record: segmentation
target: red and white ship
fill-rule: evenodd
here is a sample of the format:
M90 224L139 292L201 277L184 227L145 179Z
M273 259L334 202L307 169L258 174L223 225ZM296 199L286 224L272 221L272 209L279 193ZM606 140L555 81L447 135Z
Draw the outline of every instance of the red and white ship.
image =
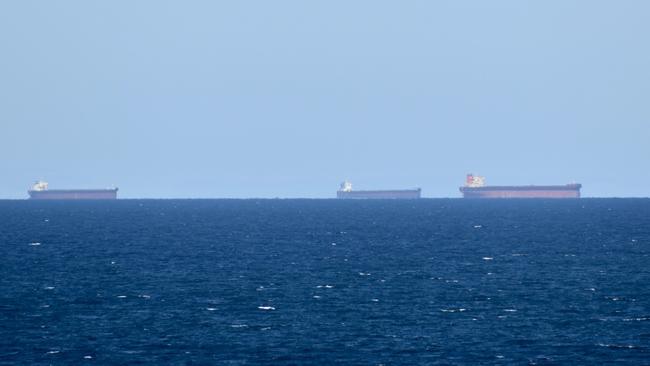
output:
M464 198L559 198L565 199L570 198L580 198L581 195L580 190L583 185L576 183L561 185L539 185L517 186L489 186L485 185L485 178L480 176L475 176L469 173L466 178L466 182L464 186L459 188Z

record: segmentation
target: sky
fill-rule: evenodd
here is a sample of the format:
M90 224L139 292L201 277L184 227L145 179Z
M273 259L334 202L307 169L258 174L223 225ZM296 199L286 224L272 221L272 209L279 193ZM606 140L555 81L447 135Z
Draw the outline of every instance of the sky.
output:
M650 2L644 0L608 1L597 0L499 1L428 0L286 1L168 1L158 0L86 1L20 1L0 2L0 198L27 198L27 190L36 179L48 180L51 188L119 187L121 198L156 198L333 197L340 182L348 178L357 189L408 188L421 187L424 197L460 197L458 189L469 172L485 176L488 184L548 184L583 183L583 196L650 196L650 49L648 45Z

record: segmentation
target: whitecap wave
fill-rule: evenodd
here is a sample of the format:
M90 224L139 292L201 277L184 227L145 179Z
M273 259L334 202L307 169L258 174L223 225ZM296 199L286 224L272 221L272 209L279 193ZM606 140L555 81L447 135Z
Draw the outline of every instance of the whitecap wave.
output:
M439 309L443 312L455 313L456 312L464 312L468 309L463 308L460 308L456 309Z
M649 321L650 319L650 317L637 317L635 318L625 318L621 320L625 322L638 321Z
M605 347L613 349L634 349L639 347L635 345L629 345L624 344L622 345L612 344L598 343L597 345L601 347Z

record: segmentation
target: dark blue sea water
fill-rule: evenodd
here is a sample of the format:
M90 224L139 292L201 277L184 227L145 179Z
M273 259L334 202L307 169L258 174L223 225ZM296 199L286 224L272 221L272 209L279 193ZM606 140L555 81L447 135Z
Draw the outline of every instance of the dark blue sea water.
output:
M318 365L338 363L355 365L600 364L650 365L650 199L584 199L560 201L533 200L495 201L433 200L405 201L268 200L163 200L100 202L52 202L2 201L0 208L0 364L121 365L133 364Z

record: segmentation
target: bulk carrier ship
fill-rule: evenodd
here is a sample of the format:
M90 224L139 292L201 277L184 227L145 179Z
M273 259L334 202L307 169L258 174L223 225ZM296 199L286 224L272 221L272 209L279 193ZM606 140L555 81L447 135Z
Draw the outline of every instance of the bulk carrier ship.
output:
M337 192L337 198L342 199L417 199L421 198L421 188L414 189L394 190L353 190L350 182L346 181L340 184L340 188Z
M47 182L39 181L38 180L28 192L30 199L35 200L112 200L117 199L117 194L118 188L100 189L49 189Z
M555 198L559 199L580 198L581 195L580 190L582 185L577 183L562 185L543 185L515 186L489 186L485 185L485 178L468 174L466 178L465 186L458 188L465 198Z

